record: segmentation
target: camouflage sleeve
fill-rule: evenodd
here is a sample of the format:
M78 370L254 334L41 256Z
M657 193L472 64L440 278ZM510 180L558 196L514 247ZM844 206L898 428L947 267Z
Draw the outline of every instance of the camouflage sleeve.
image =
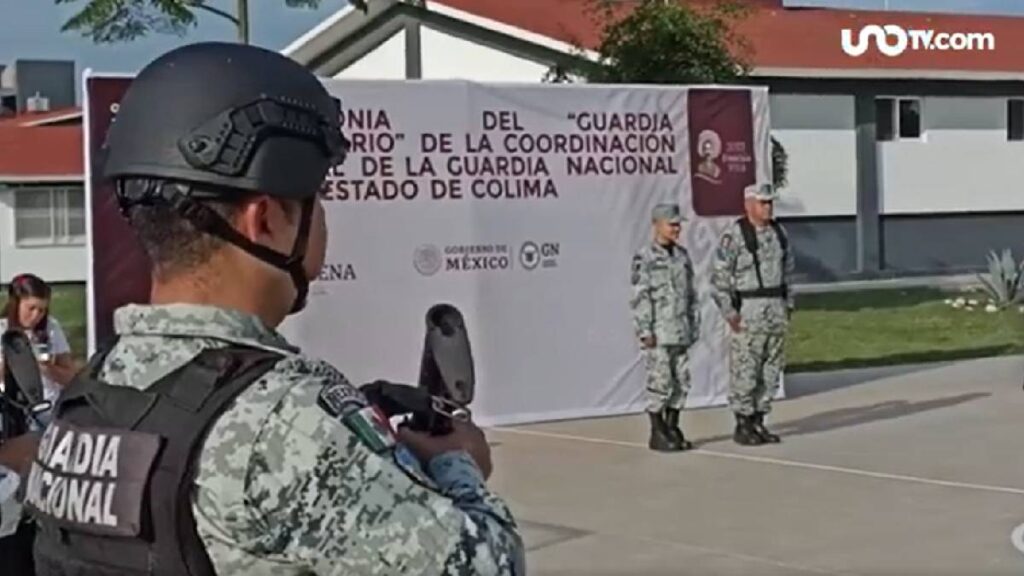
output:
M787 306L790 311L795 310L795 296L792 284L795 270L795 260L791 243L789 243L788 236L783 229L782 234L786 236L787 246L785 253L783 271L783 282L787 287Z
M635 333L638 339L642 339L653 336L654 330L654 311L651 296L650 276L648 268L641 253L636 253L632 259L631 280L631 292L630 305Z
M685 257L685 265L686 283L690 289L687 295L687 311L689 322L691 329L691 337L695 342L699 337L700 333L701 323L699 299L696 283L696 277L693 266L692 260L686 252Z
M723 317L728 318L736 313L733 304L732 296L735 290L735 270L737 255L737 246L732 227L724 232L720 239L719 244L715 252L711 277L712 297L717 306L721 310Z
M523 547L515 522L505 503L487 490L478 470L466 454L454 453L436 458L428 464L435 484L402 466L395 455L399 452L375 446L317 405L318 385L300 385L285 398L260 428L248 473L246 489L253 517L263 535L261 547L285 563L302 565L316 575L353 574L462 574L517 575L523 573Z
M19 476L15 471L0 464L0 538L14 534L17 530L22 514L22 509L19 499L18 489L24 489Z

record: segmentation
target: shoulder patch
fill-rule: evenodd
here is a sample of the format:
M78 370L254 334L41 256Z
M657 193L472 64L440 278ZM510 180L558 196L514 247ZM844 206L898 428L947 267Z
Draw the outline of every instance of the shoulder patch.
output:
M635 285L639 283L643 264L643 257L639 252L632 258L631 280L631 284Z
M358 391L346 381L323 386L317 397L317 404L325 411L335 418L342 418L349 412L368 404Z
M387 418L375 406L365 406L342 417L342 422L361 440L373 451L380 454L392 449L397 443L396 435Z

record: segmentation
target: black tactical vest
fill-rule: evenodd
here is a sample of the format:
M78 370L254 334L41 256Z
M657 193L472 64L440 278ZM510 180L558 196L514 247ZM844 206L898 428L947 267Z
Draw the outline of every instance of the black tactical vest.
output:
M732 303L735 310L740 311L743 298L770 298L787 299L789 287L784 282L778 286L766 287L763 282L761 271L756 234L753 224L745 217L741 217L737 221L743 237L745 247L752 256L758 284L757 289L734 291L732 295ZM777 236L785 260L789 248L787 238L778 222L774 219L769 221L770 225Z
M192 492L197 460L209 429L236 396L274 366L281 356L265 350L238 346L204 351L189 363L143 390L106 384L96 379L106 354L99 354L65 390L54 409L54 420L44 434L27 484L26 507L37 521L37 535L35 545L36 572L41 576L186 575L214 575L214 570L196 530L192 507Z

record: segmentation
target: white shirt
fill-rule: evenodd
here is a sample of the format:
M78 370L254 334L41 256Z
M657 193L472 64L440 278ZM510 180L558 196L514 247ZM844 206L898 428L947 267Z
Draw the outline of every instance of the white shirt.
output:
M60 354L70 353L71 351L67 338L59 322L51 315L48 320L49 353L54 357ZM50 401L54 401L59 394L61 389L59 385L54 382L43 374L42 379L44 390L44 399ZM8 323L6 318L0 318L0 334L6 332ZM2 381L2 374L0 374L0 381Z

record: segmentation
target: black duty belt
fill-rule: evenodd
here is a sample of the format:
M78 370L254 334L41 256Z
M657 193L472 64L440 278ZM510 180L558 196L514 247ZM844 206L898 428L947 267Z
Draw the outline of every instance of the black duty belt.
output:
M783 285L781 286L760 288L749 290L736 291L736 295L741 298L786 298L788 294L787 286Z

